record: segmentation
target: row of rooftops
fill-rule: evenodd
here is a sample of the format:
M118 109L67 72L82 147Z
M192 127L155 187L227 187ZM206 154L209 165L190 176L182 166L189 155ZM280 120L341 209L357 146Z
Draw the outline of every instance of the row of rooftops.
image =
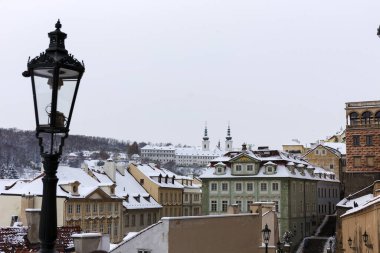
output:
M154 151L160 152L167 151L171 153L173 153L177 156L210 156L214 157L216 156L220 156L224 153L221 149L217 148L216 148L212 150L202 150L201 148L197 147L183 147L179 148L172 146L157 146L147 145L140 149L142 153L148 153Z
M293 178L314 180L339 182L336 178L334 172L326 170L322 168L314 166L298 156L277 150L264 149L252 151L250 150L227 152L224 156L213 159L210 164L208 169L200 176L201 179L214 178L255 177L278 178ZM243 174L239 173L237 174L232 171L232 166L240 157L246 157L251 159L252 163L259 163L259 170L255 172ZM219 166L224 166L225 170L223 174L216 173L215 167ZM271 166L275 169L272 173L267 173L266 167Z

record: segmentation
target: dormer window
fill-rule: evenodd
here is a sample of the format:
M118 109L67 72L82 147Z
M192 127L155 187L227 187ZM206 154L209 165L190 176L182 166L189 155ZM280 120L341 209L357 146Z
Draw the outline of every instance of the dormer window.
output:
M241 172L242 170L242 166L239 164L235 166L236 173L237 172Z
M221 162L220 162L216 164L215 167L215 174L225 174L225 164Z
M268 162L264 164L265 168L265 174L275 174L276 172L276 166L278 166L274 163L272 162Z
M254 168L253 164L248 164L247 166L247 170L248 172L252 172L253 170L253 166Z
M162 175L160 174L158 177L158 183L161 183L162 179Z
M78 189L78 186L77 185L73 185L73 186L72 190L73 188L73 193L77 193Z

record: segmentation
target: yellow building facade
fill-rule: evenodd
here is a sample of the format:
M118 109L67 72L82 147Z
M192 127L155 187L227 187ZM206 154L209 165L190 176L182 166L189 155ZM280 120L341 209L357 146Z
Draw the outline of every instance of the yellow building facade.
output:
M145 164L133 164L133 163L128 166L128 171L140 184L162 207L160 211L160 217L171 217L182 216L182 202L183 186L176 181L174 176L169 177L169 175L162 170L151 165Z
M380 181L375 181L373 189L373 197L367 200L363 205L359 205L349 210L341 216L341 244L342 246L339 250L339 252L374 253L380 252L379 244L380 236Z

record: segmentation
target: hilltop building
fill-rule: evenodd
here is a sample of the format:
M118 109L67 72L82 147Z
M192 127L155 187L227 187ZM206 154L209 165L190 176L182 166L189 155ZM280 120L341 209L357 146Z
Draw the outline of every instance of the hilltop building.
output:
M380 179L380 101L365 101L361 102L350 102L346 103L346 118L347 122L346 131L347 160L346 173L345 171L343 182L345 186L345 196L354 193L375 181Z
M158 162L164 164L170 162L175 162L179 166L205 166L213 159L220 156L224 153L221 149L220 144L219 144L213 149L210 148L210 140L208 134L208 130L206 126L204 130L204 135L202 139L201 147L185 147L181 148L172 146L155 146L147 145L141 148L141 158L147 160L154 162ZM230 126L228 126L226 139L225 142L225 151L233 151L233 143Z
M280 235L289 230L295 234L294 242L296 243L306 236L312 235L317 226L324 216L335 212L335 205L339 200L339 181L335 177L335 173L312 165L300 157L282 151L274 150L264 147L254 151L248 150L244 144L242 150L228 152L223 156L212 160L208 169L200 176L202 183L203 214L225 214L229 205L234 204L238 205L242 212L249 212L252 204L256 202L274 202L279 222Z

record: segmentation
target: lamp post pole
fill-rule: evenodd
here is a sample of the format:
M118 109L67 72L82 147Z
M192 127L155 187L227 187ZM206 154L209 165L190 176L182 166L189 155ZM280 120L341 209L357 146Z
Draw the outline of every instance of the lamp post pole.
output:
M31 77L36 123L36 136L39 140L40 152L43 161L44 175L42 179L43 183L43 190L39 234L41 244L40 249L40 253L48 253L55 252L55 242L57 238L57 217L56 194L58 179L56 175L65 140L68 136L70 123L81 78L85 70L83 62L81 63L72 56L65 48L64 41L68 35L60 31L61 25L59 19L55 26L56 30L49 33L50 42L49 48L38 56L28 61L27 70L23 72L23 77Z

